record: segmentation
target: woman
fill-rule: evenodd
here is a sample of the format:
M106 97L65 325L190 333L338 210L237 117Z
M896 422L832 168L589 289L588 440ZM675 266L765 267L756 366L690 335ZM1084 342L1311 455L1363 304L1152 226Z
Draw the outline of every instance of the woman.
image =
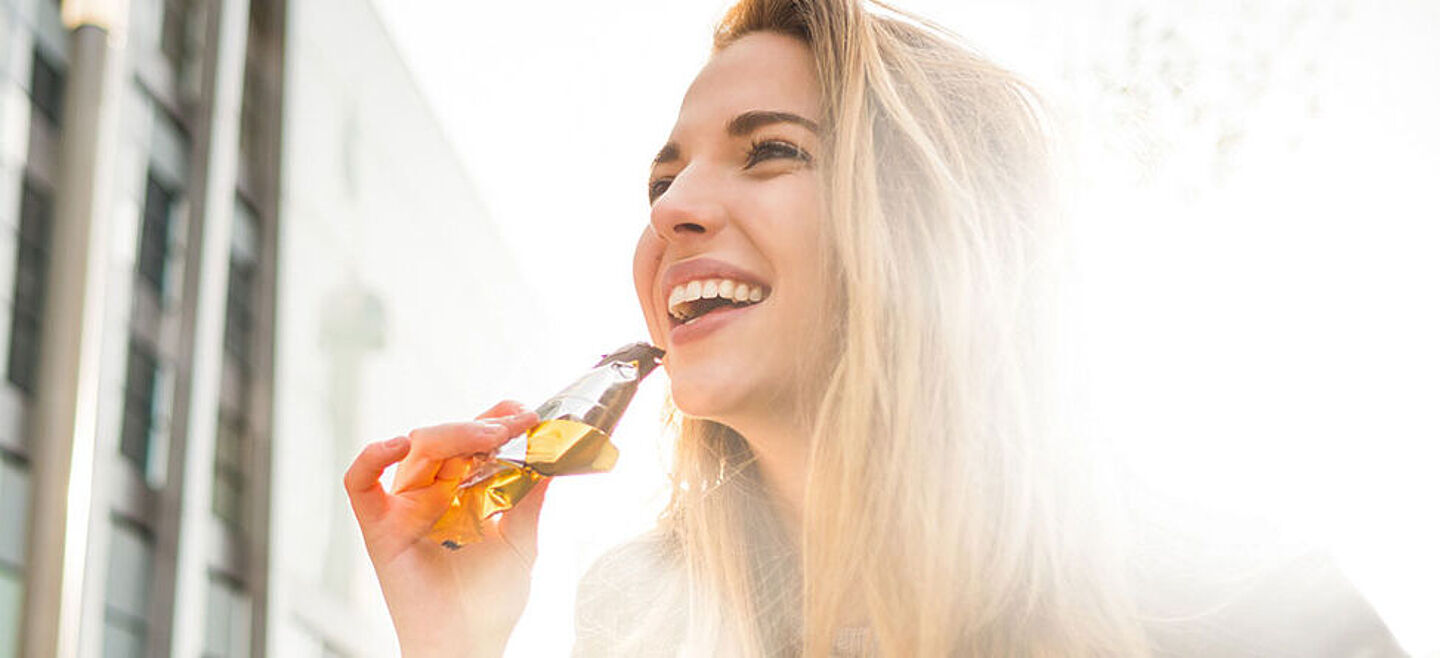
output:
M577 655L1126 656L1151 652L1117 549L1108 543L1105 495L1081 451L1062 434L1045 370L1052 192L1045 133L1032 93L1013 76L960 47L942 31L915 18L862 7L858 0L741 0L716 31L714 55L689 88L670 138L655 159L649 188L652 210L633 261L637 291L653 342L665 350L678 431L672 502L655 532L604 558L580 586ZM492 449L536 422L534 414L506 401L472 422L427 428L364 449L345 480L406 656L499 654L525 603L543 486L493 525L489 540L452 554L424 539L469 466L469 455ZM387 494L377 481L383 469L399 462L395 488Z

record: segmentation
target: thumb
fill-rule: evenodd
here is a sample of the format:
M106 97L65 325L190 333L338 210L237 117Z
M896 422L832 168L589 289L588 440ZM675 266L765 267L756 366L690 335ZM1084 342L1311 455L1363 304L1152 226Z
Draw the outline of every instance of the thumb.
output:
M386 505L387 495L379 480L384 471L391 465L403 459L410 450L410 440L405 437L399 437L386 441L369 443L354 460L344 476L343 483L357 519L363 527L382 513Z

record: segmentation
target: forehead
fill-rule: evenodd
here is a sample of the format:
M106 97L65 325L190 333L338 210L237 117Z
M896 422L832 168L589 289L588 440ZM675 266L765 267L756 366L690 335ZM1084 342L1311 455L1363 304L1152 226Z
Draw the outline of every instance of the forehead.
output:
M797 38L770 32L759 32L744 36L715 54L697 76L685 96L675 128L676 135L687 129L721 126L736 114L752 110L785 111L819 121L820 97L818 78L808 46Z

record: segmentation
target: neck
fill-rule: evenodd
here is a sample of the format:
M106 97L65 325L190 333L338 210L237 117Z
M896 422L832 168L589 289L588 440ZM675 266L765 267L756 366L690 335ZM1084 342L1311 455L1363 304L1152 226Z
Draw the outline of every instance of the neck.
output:
M755 457L762 479L779 519L791 537L798 543L803 512L808 464L808 432L793 422L793 418L784 420L771 418L726 424L744 437Z
M808 473L809 433L806 428L794 423L752 423L728 424L744 437L756 459L764 485L782 528L795 547L801 546L804 503ZM867 625L865 613L857 607L842 612L838 622L845 627L862 627ZM858 583L852 583L846 597L850 600L859 600Z

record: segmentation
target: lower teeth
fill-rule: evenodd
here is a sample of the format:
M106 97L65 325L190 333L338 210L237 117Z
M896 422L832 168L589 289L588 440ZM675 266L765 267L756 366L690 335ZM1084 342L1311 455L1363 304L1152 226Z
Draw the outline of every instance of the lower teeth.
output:
M682 325L687 324L716 310L727 307L734 308L744 308L754 304L752 302L744 303L722 303L710 308L699 314L689 317L677 318Z

